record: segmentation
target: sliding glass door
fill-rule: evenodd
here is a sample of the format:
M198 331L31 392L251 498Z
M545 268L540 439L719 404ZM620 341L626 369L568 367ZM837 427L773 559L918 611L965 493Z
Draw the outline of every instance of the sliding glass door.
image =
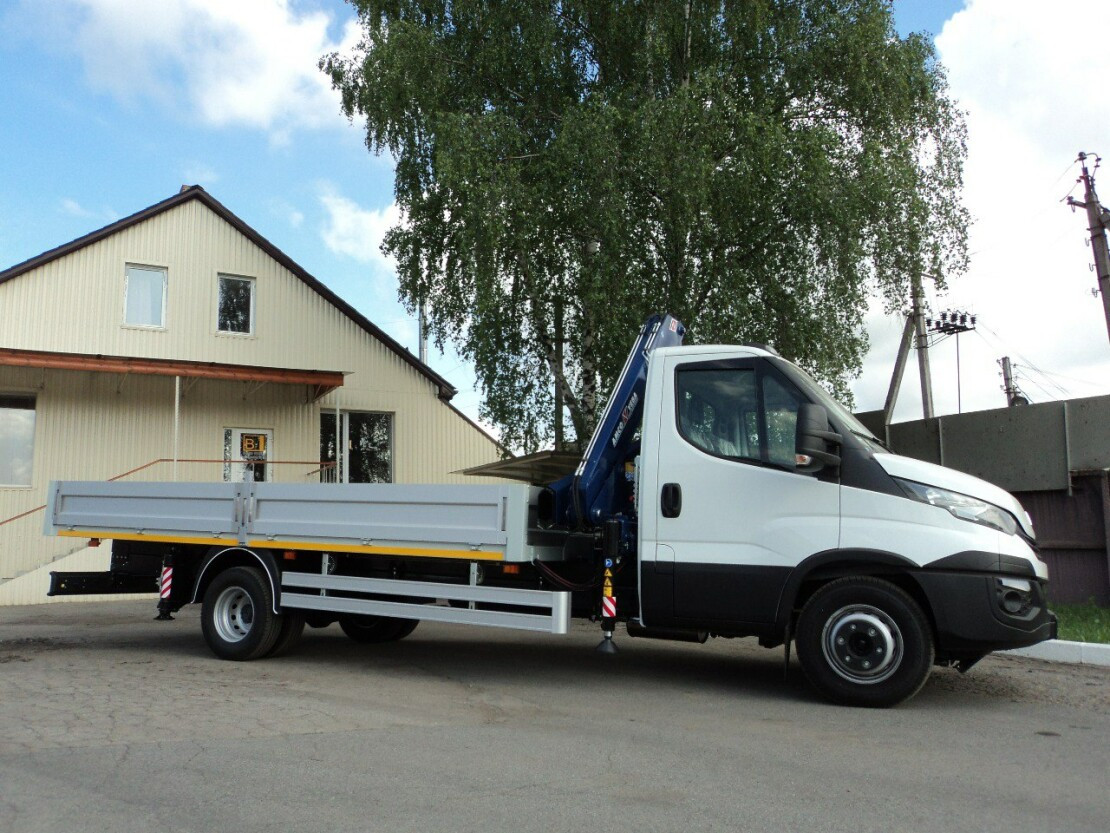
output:
M340 412L337 438L337 416L335 412L321 411L320 460L334 464L332 476L321 476L325 480L344 483L387 483L393 481L392 414L377 412Z

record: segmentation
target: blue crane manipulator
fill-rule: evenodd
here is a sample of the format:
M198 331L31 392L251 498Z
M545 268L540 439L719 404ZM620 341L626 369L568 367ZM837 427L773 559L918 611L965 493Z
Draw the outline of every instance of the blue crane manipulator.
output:
M638 446L637 430L642 420L649 356L656 348L681 345L686 327L670 314L655 314L646 320L621 372L601 418L574 473L549 484L541 495L538 510L541 523L547 526L584 531L606 529L607 549L613 555L632 547L634 520L618 483Z

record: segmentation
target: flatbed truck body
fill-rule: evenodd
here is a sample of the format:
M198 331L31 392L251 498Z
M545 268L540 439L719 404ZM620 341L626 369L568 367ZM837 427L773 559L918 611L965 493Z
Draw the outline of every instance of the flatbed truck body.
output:
M1055 638L1056 622L1047 605L1047 569L1037 555L1032 524L1016 498L976 477L893 454L799 368L759 346L680 346L684 327L668 315L646 322L576 472L549 485L459 485L57 482L50 488L46 533L114 542L109 573L55 573L51 594L149 591L156 576L161 619L191 602L202 602L204 635L215 653L225 659L252 659L289 650L305 627L338 623L355 640L377 643L405 637L422 619L566 634L571 616L600 622L603 650L615 651L612 635L618 622L633 636L702 642L709 637L757 637L766 647L796 645L806 677L828 698L850 704L887 707L914 695L935 663L967 670L988 652Z

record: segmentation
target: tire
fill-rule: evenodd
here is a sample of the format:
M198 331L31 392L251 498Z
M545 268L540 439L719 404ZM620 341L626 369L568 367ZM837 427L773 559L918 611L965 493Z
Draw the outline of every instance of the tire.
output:
M209 648L221 659L236 661L248 661L264 656L273 649L282 629L283 617L273 613L273 599L269 581L260 569L248 567L234 567L217 574L205 592L202 611L202 631Z
M315 629L324 628L329 626L337 621L337 615L319 611L307 611L302 613L304 619L307 626Z
M287 611L282 614L282 623L276 640L273 647L267 652L266 657L275 657L283 655L299 643L303 635L306 623L304 615L298 611Z
M841 704L870 707L890 707L911 698L924 685L933 664L934 649L930 625L920 607L907 593L887 581L868 577L852 577L834 580L820 588L806 603L799 617L795 640L800 662L808 680L825 697Z
M344 633L355 642L366 644L373 644L397 641L410 635L417 627L419 620L402 619L380 616L351 614L339 617L339 624Z

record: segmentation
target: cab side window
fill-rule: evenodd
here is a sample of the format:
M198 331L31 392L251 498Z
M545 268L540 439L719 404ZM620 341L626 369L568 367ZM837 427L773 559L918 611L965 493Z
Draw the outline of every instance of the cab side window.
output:
M763 379L763 395L766 423L768 461L781 466L793 467L795 463L796 428L799 408L801 400L798 393L771 374L764 374Z
M717 456L769 463L788 468L794 468L797 418L802 396L792 385L766 369L760 372L753 367L710 369L693 367L678 370L676 380L678 403L677 415L679 432L686 441L703 451Z
M714 455L736 458L760 460L760 422L758 418L758 391L755 370L748 369L679 370L676 382L678 401L678 425L680 434L695 447Z

